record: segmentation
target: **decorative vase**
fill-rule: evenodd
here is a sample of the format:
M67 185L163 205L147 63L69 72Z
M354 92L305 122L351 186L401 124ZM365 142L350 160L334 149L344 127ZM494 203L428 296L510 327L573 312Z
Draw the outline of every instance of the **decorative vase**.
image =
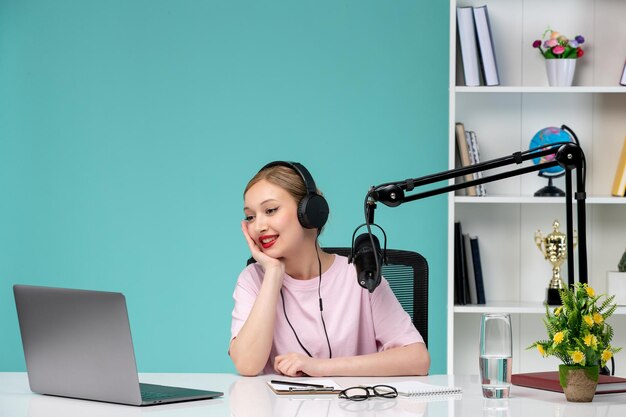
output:
M614 300L617 305L626 305L626 272L608 271L607 274L607 293L616 295Z
M555 87L566 87L572 85L576 66L577 59L546 59L545 62L549 85Z
M560 384L563 388L567 401L576 402L591 402L595 394L599 376L599 365L589 366L566 365L562 364L559 367L559 372Z

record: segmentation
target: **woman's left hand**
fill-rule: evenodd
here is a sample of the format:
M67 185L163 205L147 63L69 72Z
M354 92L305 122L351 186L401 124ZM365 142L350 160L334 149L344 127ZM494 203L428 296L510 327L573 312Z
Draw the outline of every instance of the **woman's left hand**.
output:
M309 356L297 353L290 353L283 355L279 355L275 357L274 366L275 371L280 374L293 377L310 376L323 376L320 371L319 366L319 359L310 358Z

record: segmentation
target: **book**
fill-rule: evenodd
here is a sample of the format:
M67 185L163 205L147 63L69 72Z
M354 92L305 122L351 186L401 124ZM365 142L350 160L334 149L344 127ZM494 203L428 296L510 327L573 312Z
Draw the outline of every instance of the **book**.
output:
M318 379L308 378L310 379L286 380L273 380L267 381L267 384L272 391L278 395L314 395L339 394L343 389L341 386L331 379Z
M626 63L625 63L623 68L622 77L621 75L620 85L625 86L626 86Z
M454 278L455 284L455 291L456 303L460 305L466 305L466 299L464 287L465 277L464 279L465 269L464 254L463 247L462 228L460 222L455 222L455 230L454 238L455 256L454 260L455 274Z
M470 151L473 156L474 164L480 164L480 152L478 148L478 138L473 130L470 130ZM483 197L487 194L487 189L485 188L485 184L478 184L476 187L476 195ZM483 177L483 173L479 171L479 172L474 173L474 179L480 179Z
M479 62L473 8L469 6L467 7L457 7L457 21L458 35L461 52L464 81L466 86L480 86L480 81Z
M470 160L472 165L480 163L480 155L479 151L477 135L474 131L469 131L466 136L466 140L468 144L470 156ZM486 196L486 189L484 184L479 184L475 186L476 190L476 196ZM482 179L482 172L477 172L473 174L474 179Z
M490 86L495 86L500 85L498 69L495 54L495 49L493 43L493 38L488 14L487 5L474 7L473 10L477 39L480 55L480 62L485 85Z
M469 234L463 234L464 248L467 277L470 299L470 304L478 304L477 295L477 291L474 266L473 259L472 249Z
M398 381L378 383L371 384L370 386L375 385L388 385L394 387L398 391L398 395L404 397L427 397L446 396L450 396L462 394L462 388L453 386L442 386L430 384L419 381L412 381Z
M461 167L465 167L471 165L470 153L468 144L466 138L466 132L463 123L457 122L455 126L456 130L456 138L457 150L459 154L459 161ZM476 196L476 186L472 186L465 189L465 194L469 196ZM465 182L470 181L474 178L472 174L467 174L462 177Z
M559 381L559 371L552 371L550 372L542 372L515 374L511 375L511 382L515 385L558 392L564 392ZM626 392L626 378L606 375L599 375L598 385L596 389L596 394L615 393Z
M613 196L624 197L626 193L626 139L625 137L619 160L617 166L611 193Z
M486 301L482 268L481 260L478 241L478 237L474 236L470 238L471 249L473 260L474 274L476 286L477 298L477 304L486 304Z

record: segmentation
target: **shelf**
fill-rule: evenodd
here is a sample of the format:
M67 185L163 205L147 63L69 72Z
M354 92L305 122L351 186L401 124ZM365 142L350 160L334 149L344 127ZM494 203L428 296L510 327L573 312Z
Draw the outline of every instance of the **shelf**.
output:
M626 45L626 27L620 20L626 13L626 1L610 0L573 0L554 2L519 0L450 0L450 16L448 168L452 169L461 165L457 143L464 144L461 136L458 141L456 123L462 123L465 130L475 131L480 145L480 160L485 161L512 155L512 151L527 149L530 138L545 126L569 126L575 131L586 154L586 225L587 275L592 286L600 294L608 293L606 273L614 268L624 249L626 198L610 196L618 160L626 132L626 86L618 85L624 66L624 57L611 52ZM550 220L565 217L566 197L534 197L535 192L546 185L546 180L536 175L515 175L487 183L487 197L448 194L448 299L455 298L455 272L464 260L465 267L472 266L474 257L457 258L454 222L461 222L464 234L479 237L481 271L487 300L497 300L484 305L447 305L448 335L447 350L448 374L474 373L478 347L474 342L481 313L511 313L518 326L513 338L516 355L512 372L533 372L544 369L543 359L534 352L526 352L525 348L544 333L543 319L546 311L542 301L552 268L538 249L534 237L538 230L550 230ZM465 86L464 70L457 32L457 7L480 7L487 4L492 38L499 71L500 86ZM585 56L578 62L573 87L549 87L544 60L531 45L545 30L545 15L561 17L558 29L569 35L582 34L586 37ZM626 305L618 307L615 314L621 316L613 321L616 347L626 345ZM512 171L511 167L499 167L485 175ZM559 179L554 185L565 190L565 179ZM573 202L573 211L578 212L577 203ZM572 189L577 190L575 175ZM472 56L481 61L477 52Z
M565 204L565 197L544 197L522 196L490 196L480 197L454 196L454 203L473 204ZM588 205L626 204L626 198L621 197L601 196L594 197L588 197L585 201L587 206ZM575 201L573 206L576 206Z
M536 302L525 302L503 301L497 301L482 305L454 305L454 313L475 313L479 314L488 313L528 313L545 314L545 307L542 303Z
M473 314L496 313L527 314L545 314L545 307L542 303L536 302L526 302L504 301L496 301L483 305L455 305L453 309L455 314ZM619 306L613 315L626 315L626 306Z
M584 86L562 87L558 87L536 86L532 87L516 86L496 86L490 87L482 86L476 87L456 86L454 90L458 93L467 93L471 94L480 93L522 93L526 94L541 93L547 93L551 94L556 93L563 93L567 94L576 93L626 93L626 86Z

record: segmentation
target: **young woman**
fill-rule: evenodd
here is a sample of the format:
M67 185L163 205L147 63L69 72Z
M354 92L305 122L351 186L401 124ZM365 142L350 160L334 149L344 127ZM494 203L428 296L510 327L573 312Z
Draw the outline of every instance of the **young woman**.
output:
M241 227L255 263L245 268L240 275L233 295L235 302L232 318L229 354L239 374L251 376L264 372L295 376L363 376L424 375L428 373L430 357L422 338L395 297L386 280L371 294L358 285L354 266L348 263L347 258L321 251L317 239L328 215L326 202L318 191L308 171L301 164L278 161L265 166L250 181L244 191L244 220Z

